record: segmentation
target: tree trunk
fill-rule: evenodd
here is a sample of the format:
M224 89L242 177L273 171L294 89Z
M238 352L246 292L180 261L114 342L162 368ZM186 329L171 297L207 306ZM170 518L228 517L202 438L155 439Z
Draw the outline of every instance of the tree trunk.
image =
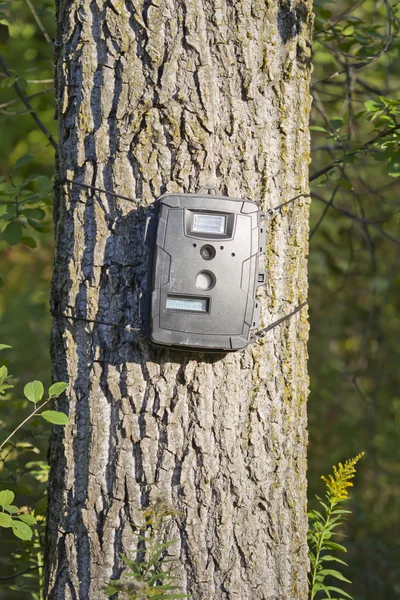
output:
M161 498L177 511L170 535L180 539L172 551L179 558L181 589L195 600L303 600L307 599L306 490L306 404L308 381L306 368L308 327L305 308L244 351L226 355L204 355L156 349L122 326L138 321L139 294L145 287L147 256L143 235L148 207L165 191L194 192L203 184L216 184L225 195L254 198L265 210L308 190L311 14L311 1L209 0L57 1L56 80L59 131L58 180L63 182L55 191L56 255L52 294L53 313L118 324L121 328L55 316L52 340L54 379L70 382L66 398L58 404L69 413L70 426L55 429L51 442L47 558L47 593L50 600L103 600L105 582L122 574L121 552L131 556L137 541L134 531L142 508ZM303 199L282 209L267 225L266 288L261 294L263 326L294 310L307 296L308 201ZM64 182L66 178L135 198L135 203Z

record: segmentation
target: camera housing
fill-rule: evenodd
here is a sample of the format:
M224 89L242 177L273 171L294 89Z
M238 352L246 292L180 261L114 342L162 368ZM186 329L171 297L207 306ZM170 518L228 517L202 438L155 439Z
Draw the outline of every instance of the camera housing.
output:
M146 241L152 248L148 290L143 299L146 313L146 337L154 345L192 351L225 352L243 350L251 340L251 331L259 326L260 309L256 297L256 288L264 283L265 273L260 270L260 257L265 251L264 215L255 203L250 200L200 193L192 194L165 194L156 201L157 212L147 226Z

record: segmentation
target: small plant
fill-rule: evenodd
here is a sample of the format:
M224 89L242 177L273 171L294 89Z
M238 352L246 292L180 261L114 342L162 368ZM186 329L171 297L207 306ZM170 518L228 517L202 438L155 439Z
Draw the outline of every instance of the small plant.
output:
M5 482L0 487L6 487L11 481L15 490L6 489L0 490L0 528L9 529L17 539L10 553L17 572L7 577L7 590L19 592L22 588L26 593L31 592L31 600L44 600L43 581L43 547L45 516L47 501L45 489L48 475L48 465L42 460L25 460L26 455L41 454L34 440L47 439L47 435L41 435L40 419L63 426L68 423L68 416L62 412L53 410L41 410L51 401L65 391L67 384L63 382L54 383L48 390L48 397L44 399L44 387L41 381L30 382L24 388L25 401L15 398L10 393L13 387L7 367L3 365L0 369L0 401L9 403L13 400L13 408L17 407L25 410L28 401L33 404L33 411L18 425L6 425L6 430L11 432L0 445L0 482ZM26 428L24 439L14 442L12 438L28 421L30 426ZM15 492L23 503L22 507L14 504ZM8 345L0 344L0 350L9 349ZM17 582L12 581L15 577ZM9 414L15 412L10 410ZM5 425L3 420L1 426Z
M49 402L65 391L67 384L63 382L54 383L48 390L48 398L41 403L44 393L44 387L41 381L34 381L25 385L24 390L24 394L27 399L34 404L34 408L31 414L18 425L0 445L0 452L19 429L33 417L37 415L54 424L63 425L69 423L68 416L64 413L59 411L47 410L40 413L39 411ZM33 535L32 527L37 525L36 518L31 514L21 514L21 509L11 503L14 501L15 495L13 491L7 489L0 491L0 527L5 528L11 528L15 536L23 540L31 540ZM4 394L7 390L14 387L9 382L9 377L7 367L3 365L0 369L0 396ZM2 344L0 350L10 347ZM5 460L0 454L0 460L5 464ZM44 466L40 465L42 471ZM38 406L35 405L40 402Z
M348 566L344 561L332 555L332 551L347 552L346 547L331 540L334 535L339 535L337 530L346 519L345 515L352 512L342 508L340 504L349 499L348 488L354 484L350 481L355 475L355 466L365 453L361 453L352 459L346 461L344 465L340 463L333 467L333 474L322 478L326 485L325 502L318 495L316 497L323 510L312 510L309 514L309 527L308 538L311 569L309 577L310 589L309 595L312 600L320 593L323 600L336 598L331 594L338 594L337 599L352 598L348 593L335 586L325 584L325 578L330 577L348 583L352 583L337 570L327 567L327 563L333 562Z
M138 544L135 560L131 560L121 554L121 558L130 571L125 573L122 579L109 581L105 591L108 596L112 596L117 593L123 593L123 598L130 600L176 600L189 597L184 594L178 593L179 589L177 578L174 574L175 568L170 564L176 561L168 557L167 553L169 548L176 543L176 539L164 542L165 530L170 517L175 516L173 509L165 505L162 500L157 500L153 506L142 511L143 522L136 528L141 533L137 534Z

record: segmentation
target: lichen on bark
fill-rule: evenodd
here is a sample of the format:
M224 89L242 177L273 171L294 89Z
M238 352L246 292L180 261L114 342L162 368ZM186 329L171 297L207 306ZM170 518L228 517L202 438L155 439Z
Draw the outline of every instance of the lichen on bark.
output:
M137 545L133 529L141 508L161 496L178 512L169 535L180 538L173 552L179 560L181 588L197 600L303 600L307 599L306 474L307 319L305 309L242 353L219 356L154 349L125 329L60 318L53 320L52 351L55 379L70 382L63 407L70 415L70 426L54 433L51 442L47 566L48 599L102 600L106 581L122 573L121 552L128 554ZM55 60L59 146L57 180L72 179L136 199L133 203L66 183L55 190L56 254L52 293L52 312L125 325L137 322L139 296L145 285L148 258L143 236L148 207L165 191L191 192L210 182L229 195L253 198L265 209L308 190L311 14L311 1L211 0L58 0ZM266 289L260 296L264 325L293 310L307 295L308 207L304 198L281 211L267 226Z

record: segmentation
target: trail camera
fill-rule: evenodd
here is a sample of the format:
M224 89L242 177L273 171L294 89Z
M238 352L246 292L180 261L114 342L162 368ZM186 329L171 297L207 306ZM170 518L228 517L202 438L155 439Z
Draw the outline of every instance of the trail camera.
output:
M152 344L185 350L219 352L236 351L245 348L250 341L252 329L258 327L260 310L255 297L257 286L263 284L265 275L260 269L259 258L265 250L265 239L263 217L256 204L249 200L207 194L200 190L194 194L166 194L157 199L158 213L147 233L147 242L152 248L152 267L147 300L148 309L147 326L147 337Z

